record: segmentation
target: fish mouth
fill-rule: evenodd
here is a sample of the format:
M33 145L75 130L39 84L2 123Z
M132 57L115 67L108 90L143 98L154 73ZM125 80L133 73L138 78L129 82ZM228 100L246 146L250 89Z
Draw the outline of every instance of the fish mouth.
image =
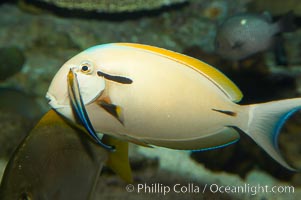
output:
M65 105L60 105L57 100L55 96L53 95L48 91L46 94L46 99L48 100L48 104L54 109L57 109L66 107L66 105L64 106Z
M51 104L52 100L53 102L54 97L55 96L51 95L48 91L46 94L46 99L48 100L48 104Z
M80 93L79 85L76 73L73 72L72 68L70 68L67 78L68 92L71 104L71 106L74 112L75 116L78 121L87 131L89 135L94 141L107 150L112 151L114 150L114 147L104 144L99 137L93 127L86 110L83 101L82 97ZM50 103L52 102L51 100Z

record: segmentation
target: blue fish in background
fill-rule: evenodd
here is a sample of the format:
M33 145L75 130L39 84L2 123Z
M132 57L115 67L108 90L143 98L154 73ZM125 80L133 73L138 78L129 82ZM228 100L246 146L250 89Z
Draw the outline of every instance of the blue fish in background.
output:
M273 23L271 16L266 11L262 14L258 14L244 13L235 15L227 19L218 27L215 42L215 49L216 53L226 59L236 61L244 59L248 57L257 53L262 52L271 48L276 47L277 43L281 41L278 35L283 32L290 32L296 30L296 27L294 23L294 17L291 11L279 20Z

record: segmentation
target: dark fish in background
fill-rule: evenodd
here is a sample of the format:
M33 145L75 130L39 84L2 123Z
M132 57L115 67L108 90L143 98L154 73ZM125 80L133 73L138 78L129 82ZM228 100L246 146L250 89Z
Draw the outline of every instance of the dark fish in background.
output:
M238 14L233 16L229 18L217 29L217 33L215 41L215 49L218 54L224 58L227 59L236 61L244 59L252 55L266 50L275 46L275 44L277 41L277 34L284 32L290 32L296 29L295 25L293 22L294 18L292 12L290 12L283 17L277 22L273 22L271 17L266 11L262 14L254 14L248 13Z
M71 126L56 113L51 109L42 119L21 144L9 162L6 168L0 187L0 199L3 200L36 200L53 199L58 200L73 199L71 200L93 199L94 189L97 183L101 171L104 165L108 165L126 181L132 181L128 160L127 144L120 141L116 143L111 138L107 138L105 142L115 147L116 151L112 153L100 147L86 136L80 129ZM121 148L123 144L126 144L125 148Z

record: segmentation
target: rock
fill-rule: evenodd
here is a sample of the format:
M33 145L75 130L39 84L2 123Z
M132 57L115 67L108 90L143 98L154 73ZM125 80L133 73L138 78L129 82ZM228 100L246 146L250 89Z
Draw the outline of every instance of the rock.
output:
M293 177L292 179L292 183L294 186L301 187L301 174L300 173L296 173Z
M183 184L183 179L190 183L193 183L203 189L206 186L204 193L198 194L198 198L211 199L250 199L254 200L273 199L277 200L286 199L299 199L301 195L301 187L295 187L293 192L280 192L276 194L259 190L254 191L254 187L262 186L271 189L274 185L279 186L288 185L288 183L277 180L266 172L254 169L248 172L244 180L235 174L232 174L212 171L205 168L200 164L191 160L187 151L179 151L156 147L151 149L149 148L139 147L138 150L141 154L148 158L157 158L159 161L159 169L157 174L153 175L155 182L174 185L177 183ZM229 186L238 189L246 186L246 190L238 192L221 193L219 192L213 193L214 185L223 186ZM190 193L186 193L183 199L193 199L194 196L187 196L189 195L194 195ZM169 195L170 199L173 199L172 192ZM234 166L234 163L230 163L229 167ZM177 177L178 181L174 178ZM137 193L136 191L132 193Z
M288 161L288 163L289 163L297 169L301 169L301 145L300 147L301 136L300 131L301 133L301 113L299 112L298 112L292 116L287 122L282 129L281 133L279 136L279 145L282 152L285 157Z
M22 68L25 61L25 57L23 53L19 48L15 47L2 47L4 48L0 48L0 81L2 81L6 79L19 72Z
M43 112L40 107L37 103L34 98L19 90L10 88L1 88L0 86L0 110L2 110L2 112L7 112L16 114L30 120L37 120L42 116Z

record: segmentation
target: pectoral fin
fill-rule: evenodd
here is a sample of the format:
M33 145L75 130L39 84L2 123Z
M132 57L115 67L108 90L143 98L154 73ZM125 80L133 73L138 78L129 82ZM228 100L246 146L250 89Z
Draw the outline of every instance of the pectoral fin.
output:
M81 97L78 83L76 74L70 69L69 74L68 72L67 78L68 92L71 103L72 108L74 111L74 113L81 124L82 124L89 134L94 140L97 143L101 146L108 150L114 150L114 148L103 143L97 135L90 121Z
M107 166L117 174L124 180L129 183L133 182L133 179L130 165L128 155L128 142L123 141L119 140L107 135L105 135L101 141L107 145L114 146L116 150L117 151L111 152L110 151L109 156L107 162Z
M99 100L99 105L105 110L113 116L122 124L124 123L123 117L122 114L122 110L120 106L116 105L113 104L103 100L101 100L100 102Z

